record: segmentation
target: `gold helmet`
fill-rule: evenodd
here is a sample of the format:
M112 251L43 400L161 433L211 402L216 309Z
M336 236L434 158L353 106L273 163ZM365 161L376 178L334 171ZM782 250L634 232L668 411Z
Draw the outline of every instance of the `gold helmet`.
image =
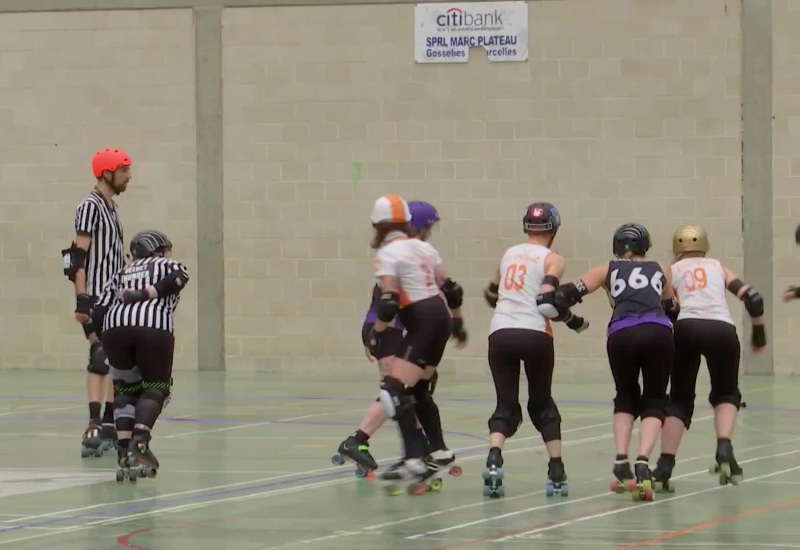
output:
M683 253L690 252L700 252L707 253L710 249L707 233L702 227L695 225L686 225L677 229L673 236L673 252L676 256Z

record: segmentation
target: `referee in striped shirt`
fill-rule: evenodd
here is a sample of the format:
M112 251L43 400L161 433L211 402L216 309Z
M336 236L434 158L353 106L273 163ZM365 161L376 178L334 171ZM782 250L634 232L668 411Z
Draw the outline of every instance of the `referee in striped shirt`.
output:
M113 448L115 438L113 408L113 387L105 354L101 344L97 327L93 326L90 316L95 303L108 282L124 265L124 249L123 234L114 197L125 191L131 179L131 157L121 149L104 149L97 152L92 159L92 169L97 182L93 191L77 205L74 221L76 236L70 248L62 252L64 260L64 272L73 283L76 294L75 320L82 325L86 337L90 343L87 383L89 406L89 425L84 433L81 456L102 456L104 450ZM104 400L105 409L101 418L101 407Z
M118 458L121 469L117 473L117 480L122 481L126 476L133 480L137 477L131 468L142 465L156 471L160 465L149 447L152 428L171 394L172 369L174 348L174 313L180 300L180 293L189 281L188 271L183 264L172 259L172 244L163 232L148 230L137 234L132 240L130 249L133 261L112 277L98 301L92 315L95 325L101 329L102 342L112 366L111 371L114 380Z

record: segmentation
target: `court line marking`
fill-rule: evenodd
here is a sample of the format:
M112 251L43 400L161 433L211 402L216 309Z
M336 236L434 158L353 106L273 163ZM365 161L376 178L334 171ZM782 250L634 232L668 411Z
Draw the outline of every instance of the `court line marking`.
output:
M404 538L410 540L423 538L429 535L439 534L515 516L542 509L560 506L597 499L610 495L610 491L603 492L577 499L570 499L559 503L540 505L495 516L481 519L423 533L415 534ZM739 461L740 465L756 461L787 456L800 453L800 449L781 453L761 456ZM711 488L682 495L658 500L657 503L666 502L709 491ZM676 476L671 479L679 479L706 473L709 469L705 469ZM540 532L536 530L518 534L513 536L519 537ZM585 521L590 518L604 516L598 515L584 517L579 521ZM769 476L761 476L744 481L751 481L764 478ZM627 507L615 512L631 509L632 507ZM725 486L719 486L711 489L718 490ZM564 522L556 526L567 525L571 524ZM555 528L555 526L548 526L545 530ZM652 505L652 502L644 505ZM495 539L496 542L502 539ZM643 505L635 505L639 507Z
M690 533L721 525L725 523L730 523L756 515L775 510L788 508L800 504L800 499L795 499L770 505L747 509L743 512L722 517L695 524L647 539L643 539L635 542L616 546L613 550L629 550L680 537Z
M519 538L570 525L581 522L600 518L635 509L639 509L694 496L720 490L731 486L716 486L709 488L691 492L661 500L653 501L627 507L617 510L587 516L583 518L557 523L553 525L493 540L493 542L503 542L510 539ZM800 470L800 466L795 466L790 468L754 477L747 480L743 480L742 483L750 482L788 473L794 471ZM793 454L800 453L800 450L796 450L785 454ZM773 458L781 455L776 455L768 458Z
M159 439L170 439L195 435L202 435L212 433L242 429L251 427L255 427L273 424L287 423L293 421L316 417L331 416L356 412L364 412L363 406L362 408L310 414L296 417L272 420L263 422L244 424L208 430L192 431L166 435Z
M342 475L346 473L341 466L334 466L324 468L302 471L285 475L273 476L252 480L214 486L205 488L182 491L151 497L109 502L70 509L60 510L43 514L37 514L25 516L16 521L25 521L65 515L74 512L78 512L111 506L118 506L126 504L132 504L204 492L256 484L282 479L294 476L300 477L315 474L341 471ZM563 430L562 433L574 432L611 425L611 421L604 423L584 426ZM461 452L487 447L485 443L453 449L455 451ZM533 446L511 449L506 453L528 450L544 449L543 445ZM377 461L384 465L400 459L396 456ZM532 439L541 439L538 435L517 439L516 442ZM596 437L586 438L587 442L594 441ZM474 457L466 456L463 461ZM350 481L357 481L354 476ZM612 436L608 433L607 438Z

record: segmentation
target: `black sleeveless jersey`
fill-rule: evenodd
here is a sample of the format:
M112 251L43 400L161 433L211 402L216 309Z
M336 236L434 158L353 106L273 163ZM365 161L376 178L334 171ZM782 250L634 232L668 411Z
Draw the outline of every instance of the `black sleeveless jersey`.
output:
M605 283L614 304L612 319L633 316L641 316L647 314L665 315L662 305L662 290L664 282L664 274L659 263L655 261L614 260L609 263L608 275Z

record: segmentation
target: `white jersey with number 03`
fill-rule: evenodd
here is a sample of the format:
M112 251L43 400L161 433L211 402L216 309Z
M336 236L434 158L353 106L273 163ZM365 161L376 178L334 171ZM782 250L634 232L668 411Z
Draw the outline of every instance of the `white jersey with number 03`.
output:
M417 302L440 294L435 278L435 268L442 263L439 253L429 243L416 239L407 237L403 234L396 235L390 233L387 237L387 241L377 252L375 260L375 275L379 283L382 276L392 276L398 278L400 287L398 291L400 308Z
M498 299L490 325L490 334L500 329L513 328L534 330L552 334L549 320L540 314L537 307L536 298L545 275L544 266L546 257L551 253L550 249L540 245L525 243L508 248L501 261Z
M683 259L675 263L671 267L673 285L680 304L680 311L678 319L705 319L723 321L734 325L727 302L726 285L726 274L719 260L697 257Z

